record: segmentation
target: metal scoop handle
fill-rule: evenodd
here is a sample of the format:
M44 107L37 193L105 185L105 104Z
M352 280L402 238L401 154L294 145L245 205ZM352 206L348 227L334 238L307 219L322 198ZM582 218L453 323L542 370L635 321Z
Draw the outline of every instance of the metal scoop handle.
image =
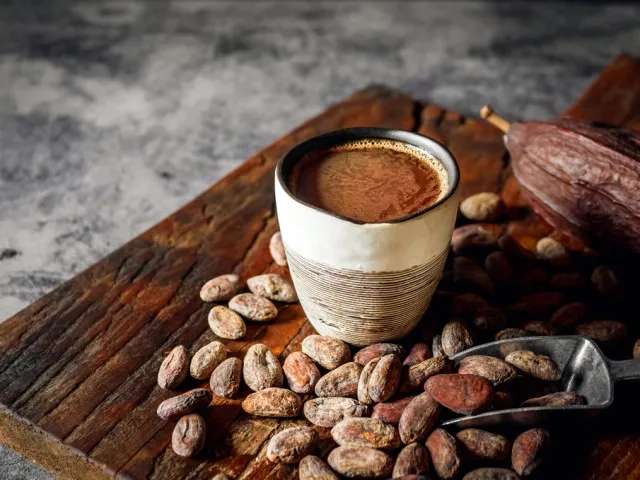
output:
M609 369L611 378L614 383L620 381L625 380L640 379L640 359L633 359L629 360L618 361L608 360Z

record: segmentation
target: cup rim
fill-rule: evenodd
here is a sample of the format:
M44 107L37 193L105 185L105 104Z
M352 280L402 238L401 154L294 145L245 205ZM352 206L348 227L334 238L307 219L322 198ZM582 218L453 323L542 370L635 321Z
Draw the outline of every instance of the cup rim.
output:
M420 216L439 207L451 198L457 190L460 182L460 169L455 157L447 147L435 139L413 132L403 130L375 127L352 127L328 132L311 138L298 144L285 153L276 166L276 178L281 188L293 201L319 212L356 225L380 225L401 223ZM390 140L405 143L419 149L432 156L444 165L448 175L448 188L446 194L438 201L414 213L385 222L372 223L355 220L320 208L310 204L296 197L289 188L285 179L285 170L290 171L297 162L310 152L320 150L344 143L370 138ZM437 153L433 150L442 150Z

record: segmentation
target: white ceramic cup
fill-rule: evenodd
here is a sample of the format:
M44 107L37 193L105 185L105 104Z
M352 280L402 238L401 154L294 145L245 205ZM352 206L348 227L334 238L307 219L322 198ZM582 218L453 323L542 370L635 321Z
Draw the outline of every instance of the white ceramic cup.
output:
M276 169L275 192L279 223L292 278L303 310L318 333L340 339L354 345L365 345L402 338L417 325L427 308L442 274L455 222L459 201L459 168L451 152L438 142L418 134L404 131L375 128L352 128L333 132L310 139L296 146L281 159ZM436 203L418 212L387 223L360 223L320 209L296 198L287 185L288 177L294 165L308 153L360 139L387 139L411 145L429 154L443 165L448 177L444 192Z

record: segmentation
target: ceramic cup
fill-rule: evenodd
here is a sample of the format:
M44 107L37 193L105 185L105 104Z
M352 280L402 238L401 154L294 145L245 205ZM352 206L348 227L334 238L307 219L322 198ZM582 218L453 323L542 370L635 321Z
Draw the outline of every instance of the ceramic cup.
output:
M305 313L319 334L341 339L354 345L365 345L402 338L415 327L425 312L441 277L449 247L459 202L458 188L459 168L451 152L438 142L415 133L397 130L374 128L352 128L333 132L313 138L296 146L281 159L276 169L275 190L280 229L293 281ZM294 165L308 153L356 140L376 138L403 142L428 153L443 165L448 176L447 186L437 203L415 213L387 223L360 223L320 209L295 198L287 184L288 177Z

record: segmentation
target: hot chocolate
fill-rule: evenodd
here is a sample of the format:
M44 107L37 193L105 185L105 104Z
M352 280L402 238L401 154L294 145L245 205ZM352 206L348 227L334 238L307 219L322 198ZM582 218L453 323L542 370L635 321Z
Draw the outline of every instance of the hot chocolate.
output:
M295 197L311 205L352 220L365 223L384 223L402 218L422 210L438 201L442 197L447 185L447 174L441 163L431 156L415 147L396 141L380 139L366 139L352 142L308 154L294 166L288 180L288 185Z

